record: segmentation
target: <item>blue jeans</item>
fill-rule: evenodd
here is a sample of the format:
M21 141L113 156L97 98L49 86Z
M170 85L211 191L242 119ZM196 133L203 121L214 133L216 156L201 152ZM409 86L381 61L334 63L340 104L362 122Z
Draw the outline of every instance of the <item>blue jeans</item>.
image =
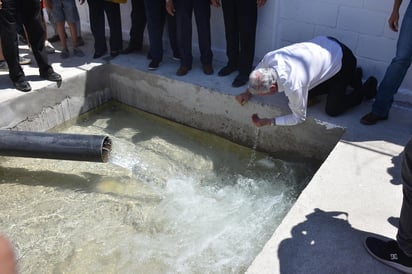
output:
M396 54L388 68L382 81L379 86L378 92L372 108L373 113L381 117L387 117L390 109L392 105L395 93L397 92L407 72L412 60L412 2L410 2L405 13L401 26L399 36L397 43Z
M405 145L403 160L401 170L402 179L403 183L403 201L400 216L398 233L397 234L397 240L401 249L409 256L412 256L412 137L406 146Z

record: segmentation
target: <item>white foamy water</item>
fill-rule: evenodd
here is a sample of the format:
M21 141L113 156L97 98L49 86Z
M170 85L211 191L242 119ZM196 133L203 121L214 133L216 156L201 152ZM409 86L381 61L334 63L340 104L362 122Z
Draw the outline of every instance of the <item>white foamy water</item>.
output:
M143 113L117 107L107 107L73 125L58 130L64 132L109 135L113 142L113 150L109 163L95 163L0 157L0 232L6 234L16 247L21 273L243 273L276 228L314 172L312 166L282 161L257 152L254 166L248 168L252 150L228 142L212 135L186 128Z

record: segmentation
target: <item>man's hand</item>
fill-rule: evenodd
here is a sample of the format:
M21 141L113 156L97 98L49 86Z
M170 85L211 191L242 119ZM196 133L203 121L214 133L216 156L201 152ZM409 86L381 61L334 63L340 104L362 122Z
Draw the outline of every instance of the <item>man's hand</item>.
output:
M172 16L176 15L175 14L175 10L173 0L165 0L166 2L166 9L168 13Z
M398 24L399 20L399 12L395 10L396 11L393 11L388 21L388 22L390 29L394 31L394 32L398 32L399 26Z
M239 104L243 105L247 103L250 99L252 95L247 89L245 92L240 94L235 97L236 99L239 103Z
M256 113L252 115L252 121L256 127L268 126L272 125L272 119L266 118L259 118L259 117Z
M0 0L0 9L2 9L2 1Z

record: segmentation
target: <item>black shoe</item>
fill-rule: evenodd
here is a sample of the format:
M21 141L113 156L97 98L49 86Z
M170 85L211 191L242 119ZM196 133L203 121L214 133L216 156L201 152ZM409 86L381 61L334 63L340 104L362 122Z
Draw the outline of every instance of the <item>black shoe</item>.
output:
M192 68L192 66L180 66L177 71L176 74L178 76L183 76L187 74Z
M360 122L365 125L373 125L380 121L389 119L388 118L388 116L382 117L375 114L371 112L361 118Z
M412 256L407 256L399 247L396 241L393 240L389 241L384 241L380 239L373 237L367 237L364 243L365 248L373 257L381 262L394 268L404 273L412 273Z
M155 70L159 68L160 62L160 61L153 60L149 63L148 68L150 70Z
M378 82L376 78L372 76L365 81L365 82L362 87L362 91L364 95L367 100L374 99L372 98L376 97L377 92L377 88Z
M20 91L25 92L31 91L31 87L29 83L25 80L18 80L20 81L13 82L15 88Z
M110 52L110 56L113 58L118 56L122 51L123 50L113 50Z
M49 81L57 82L62 81L62 78L60 74L56 73L53 69L50 69L45 72L40 73L40 77Z
M136 47L132 46L129 46L123 50L122 53L123 54L129 54L135 52L137 52L141 50L141 47L140 49Z
M206 64L208 65L203 65L202 67L204 74L209 75L213 74L214 70L213 71L213 66L210 64Z
M248 81L249 80L248 76L246 76L239 74L234 80L232 83L232 86L235 87L239 87L245 85Z
M107 54L107 50L106 50L102 52L95 52L93 56L93 59L96 59L101 57Z
M228 65L224 67L218 72L219 77L220 76L226 76L237 70L237 68L233 66Z

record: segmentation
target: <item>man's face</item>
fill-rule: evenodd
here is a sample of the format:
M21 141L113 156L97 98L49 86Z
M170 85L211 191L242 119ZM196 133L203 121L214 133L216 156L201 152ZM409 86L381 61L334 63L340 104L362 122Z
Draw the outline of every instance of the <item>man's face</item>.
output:
M267 95L272 95L278 92L278 86L276 81L275 83L273 83L270 87L269 91L259 91L256 95L262 96Z

